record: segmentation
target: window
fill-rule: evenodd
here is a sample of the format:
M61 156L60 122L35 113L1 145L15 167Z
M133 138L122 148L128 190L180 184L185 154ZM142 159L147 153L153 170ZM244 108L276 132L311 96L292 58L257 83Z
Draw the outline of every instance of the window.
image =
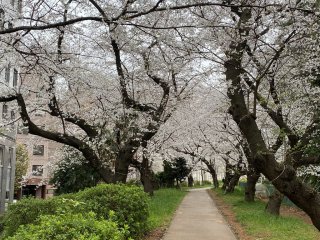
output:
M13 156L13 149L11 148L9 148L9 155L8 168L11 168L12 164Z
M2 118L5 119L8 117L8 105L4 104L3 103L2 112Z
M11 124L13 128L14 126L14 122L16 117L15 112L14 110L11 110L10 114Z
M4 27L4 17L5 13L4 15L4 10L0 8L0 29L1 31Z
M15 114L14 110L12 110L10 115L11 117L12 122L14 119L15 121Z
M43 156L44 154L44 145L34 145L33 150L33 155L39 155Z
M4 161L3 162L4 159L4 146L2 145L0 145L0 165L2 168Z
M18 71L15 69L14 68L13 75L13 87L16 87L18 82Z
M32 165L32 175L35 176L42 176L43 174L43 165Z
M9 83L10 81L10 66L7 66L5 69L5 79L6 83Z
M22 10L22 0L19 0L18 3L18 7L17 8L19 13L21 14Z

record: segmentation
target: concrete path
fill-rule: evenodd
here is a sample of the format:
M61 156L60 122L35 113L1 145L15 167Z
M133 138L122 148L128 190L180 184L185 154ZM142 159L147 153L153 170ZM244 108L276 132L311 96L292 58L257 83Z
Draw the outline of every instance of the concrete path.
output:
M186 196L177 210L173 220L164 237L163 240L235 240L237 239L221 214L205 189L196 189L189 192Z

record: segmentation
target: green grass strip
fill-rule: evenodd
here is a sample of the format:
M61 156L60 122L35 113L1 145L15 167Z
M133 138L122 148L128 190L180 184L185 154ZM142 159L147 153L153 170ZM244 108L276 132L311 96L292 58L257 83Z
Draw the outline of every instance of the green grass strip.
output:
M183 198L187 193L188 192L177 189L162 189L155 191L154 195L151 200L150 205L150 216L148 221L149 223L149 230L153 230L160 227L167 225L170 221L175 211L181 202Z
M225 195L221 189L214 190L221 199L230 206L235 214L237 220L243 227L248 235L253 237L254 239L265 240L287 240L313 240L320 239L320 232L313 226L296 217L276 217L264 212L266 203L259 201L252 203L248 203L244 201L244 194L243 190L238 189L232 194Z

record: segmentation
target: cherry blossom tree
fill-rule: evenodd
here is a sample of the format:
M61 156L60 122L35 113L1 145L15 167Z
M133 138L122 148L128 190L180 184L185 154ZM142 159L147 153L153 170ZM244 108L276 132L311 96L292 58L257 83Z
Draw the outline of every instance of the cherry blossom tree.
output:
M78 149L98 171L106 182L124 182L130 165L140 147L147 148L160 129L173 121L176 110L186 111L184 100L190 97L199 83L216 87L225 95L229 102L228 111L243 141L242 150L248 165L256 173L263 173L282 194L287 196L310 216L315 226L320 230L320 194L302 181L297 174L297 167L319 163L319 152L315 151L319 134L319 87L319 1L269 1L227 0L202 2L193 0L183 1L94 1L47 1L43 2L25 1L26 14L22 17L23 26L5 29L0 32L6 54L20 53L21 77L24 83L22 89L10 89L5 85L1 87L1 102L17 101L20 111L20 116L30 133L63 143ZM34 118L39 111L46 113L55 125L42 127ZM213 138L211 132L206 144L216 147L225 144ZM187 127L187 122L179 117L178 125ZM210 119L215 115L207 113L200 116ZM284 158L278 157L281 149L284 153ZM187 131L180 131L180 136L187 135ZM207 104L213 106L216 101Z

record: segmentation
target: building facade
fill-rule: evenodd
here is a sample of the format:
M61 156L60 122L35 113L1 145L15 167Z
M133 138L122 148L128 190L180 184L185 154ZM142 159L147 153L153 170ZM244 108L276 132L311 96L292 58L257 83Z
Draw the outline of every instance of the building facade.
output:
M62 145L58 143L42 138L28 134L20 130L19 129L17 137L17 143L25 145L28 152L29 159L29 163L27 173L23 182L22 183L21 196L33 196L37 198L47 198L52 197L54 193L55 187L49 184L51 175L50 168L51 170L51 165L57 161L57 156L56 152Z
M0 103L0 213L4 212L6 208L6 202L13 202L14 192L15 167L16 151L16 127L15 123L16 115L16 110L12 103ZM0 73L0 81L4 88L9 89L13 88L17 89L20 84L19 77L19 69L17 65L17 59L9 53L6 55L5 53L2 59ZM18 24L18 20L21 9L21 1L15 0L0 0L0 29L4 29L11 28Z

